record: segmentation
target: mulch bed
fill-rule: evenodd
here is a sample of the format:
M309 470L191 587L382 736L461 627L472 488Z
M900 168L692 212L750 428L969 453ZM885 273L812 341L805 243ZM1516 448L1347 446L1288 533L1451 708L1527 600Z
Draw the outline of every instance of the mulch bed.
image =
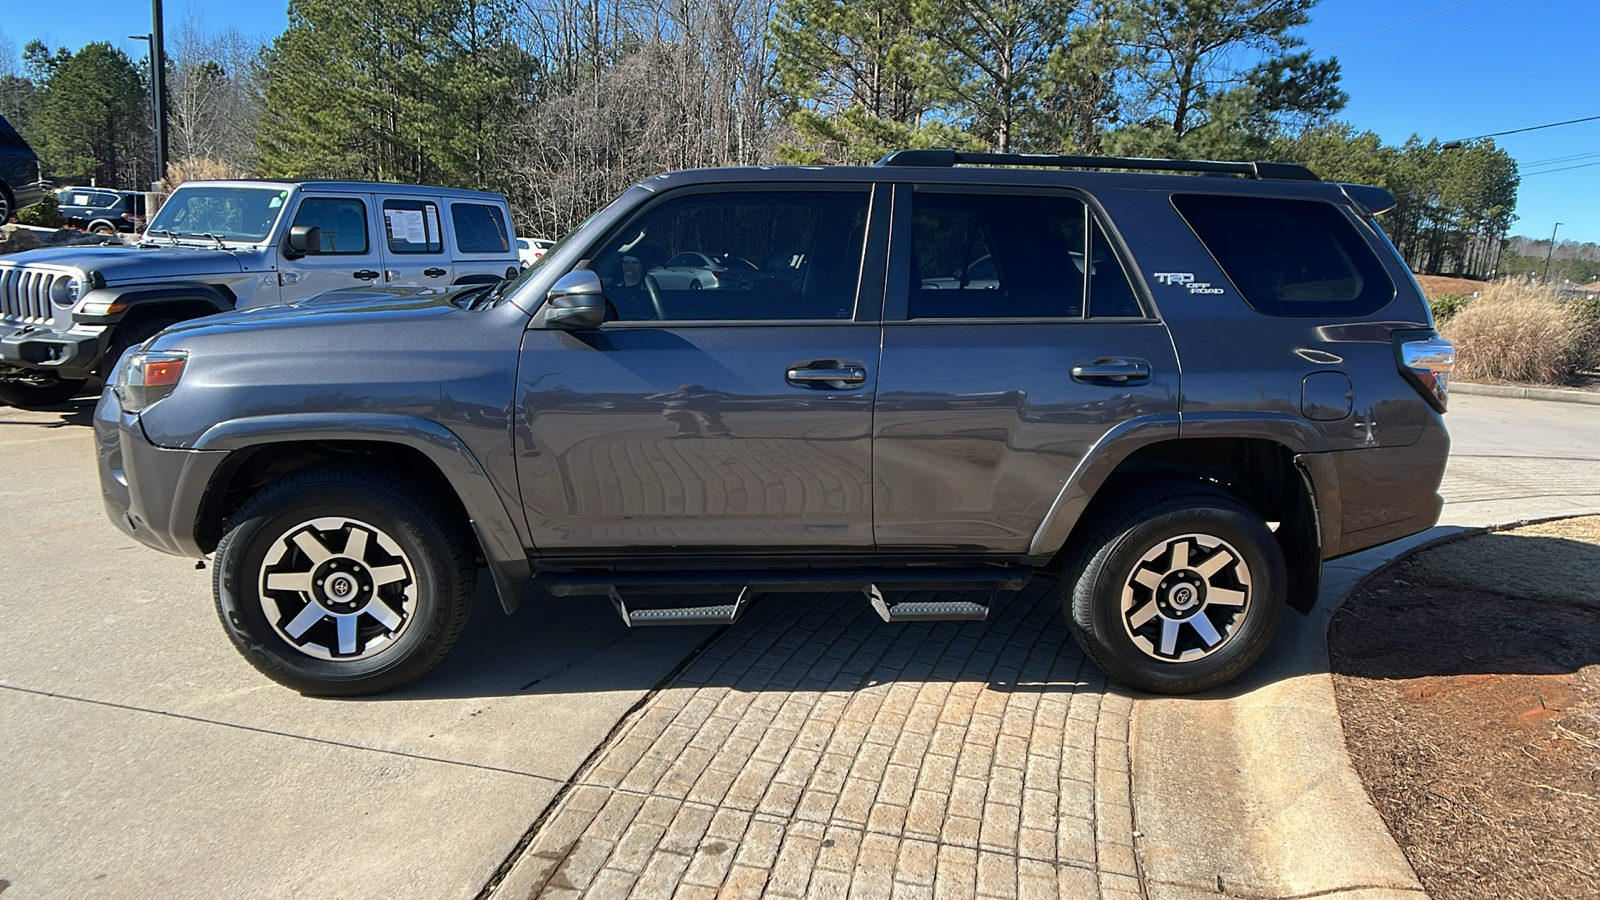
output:
M1437 900L1600 897L1600 610L1566 602L1445 587L1423 581L1423 567L1407 562L1358 589L1333 620L1329 633L1329 648L1348 750L1373 802L1430 894Z

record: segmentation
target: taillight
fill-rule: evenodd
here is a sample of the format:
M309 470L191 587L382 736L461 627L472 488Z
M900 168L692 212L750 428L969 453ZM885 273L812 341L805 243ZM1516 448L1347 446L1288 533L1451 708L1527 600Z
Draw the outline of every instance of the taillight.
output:
M135 221L136 217L133 213L125 213L120 215L122 219L131 223Z
M1438 411L1445 412L1448 402L1448 378L1456 360L1456 349L1453 343L1428 330L1428 332L1395 332L1393 336L1398 365L1401 372Z

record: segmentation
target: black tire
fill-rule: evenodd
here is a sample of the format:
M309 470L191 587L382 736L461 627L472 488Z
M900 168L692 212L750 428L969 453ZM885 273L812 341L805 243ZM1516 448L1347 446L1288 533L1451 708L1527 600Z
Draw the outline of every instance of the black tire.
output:
M1129 491L1098 516L1081 539L1072 540L1061 578L1063 610L1080 645L1110 676L1131 687L1159 694L1188 694L1212 688L1239 675L1265 651L1280 621L1286 600L1287 568L1276 538L1259 515L1230 494L1204 484L1168 483Z
M141 344L161 331L183 320L176 318L153 318L121 323L113 332L105 354L98 365L96 372L102 379L109 380L111 374L121 357L128 349Z
M54 378L41 384L31 384L19 382L0 382L0 403L23 409L37 409L58 406L74 398L83 390L87 383L87 379L65 379Z
M0 185L0 225L4 225L9 223L11 218L17 211L15 208L10 192L2 185Z
M463 520L399 472L367 465L329 462L290 472L256 494L233 516L215 554L214 593L219 617L237 649L262 673L284 685L311 695L350 696L379 693L411 682L429 671L458 639L470 611L475 583L474 555ZM328 541L337 531L320 529L331 522L342 522L344 541L336 550ZM320 562L304 550L306 533L325 556ZM367 530L355 566L351 542L360 530ZM292 579L303 579L308 591L280 587ZM382 579L399 568L404 580L385 583ZM335 594L341 592L353 602L342 605ZM348 646L346 640L343 618L350 621ZM279 589L267 586L279 578Z

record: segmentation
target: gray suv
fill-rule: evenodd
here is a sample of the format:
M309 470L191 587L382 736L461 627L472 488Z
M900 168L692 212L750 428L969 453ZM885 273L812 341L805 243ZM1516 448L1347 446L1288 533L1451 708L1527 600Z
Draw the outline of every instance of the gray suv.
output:
M73 398L92 377L104 377L124 352L172 324L214 313L295 302L342 287L391 285L444 288L465 283L493 283L515 275L519 268L507 202L498 194L391 183L250 181L185 182L168 197L137 245L111 244L40 249L0 258L0 402L22 407L47 406Z
M436 664L463 629L479 567L487 568L507 613L535 581L553 595L606 597L628 625L732 623L752 601L796 591L855 591L886 621L979 620L1032 578L1052 580L1077 639L1112 676L1142 690L1183 694L1226 682L1260 656L1286 607L1310 610L1323 561L1413 533L1436 522L1449 440L1441 418L1454 348L1438 338L1417 285L1373 218L1395 202L1383 189L1321 182L1302 166L901 151L868 168L725 168L660 175L628 190L511 282L432 295L376 290L334 292L294 306L219 315L171 328L123 356L95 414L107 514L135 539L172 554L214 558L216 608L232 641L265 675L306 693L359 695L404 685ZM691 253L744 276L666 279L671 261Z

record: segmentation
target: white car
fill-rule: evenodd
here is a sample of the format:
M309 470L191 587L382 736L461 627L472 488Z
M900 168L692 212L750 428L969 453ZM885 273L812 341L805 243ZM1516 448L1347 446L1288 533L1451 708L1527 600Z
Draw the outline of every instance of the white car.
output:
M539 258L554 245L554 241L540 238L517 238L516 242L518 258L521 265L525 267L530 265Z
M650 269L648 273L662 290L749 289L764 277L760 269L748 261L734 256L717 256L689 250L668 259L664 265Z

